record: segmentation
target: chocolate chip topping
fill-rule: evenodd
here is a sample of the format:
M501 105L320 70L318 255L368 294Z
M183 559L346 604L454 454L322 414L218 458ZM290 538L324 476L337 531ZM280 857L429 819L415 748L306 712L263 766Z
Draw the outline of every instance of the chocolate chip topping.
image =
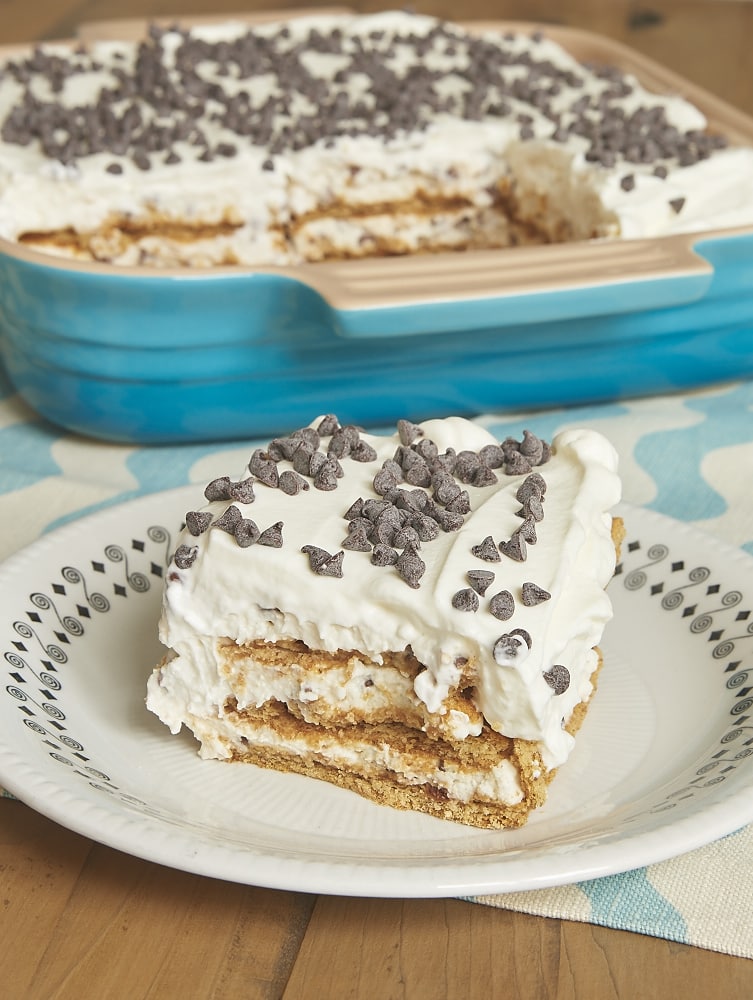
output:
M489 587L495 579L495 574L487 570L474 570L468 570L466 575L472 587L480 596L484 596Z
M553 689L555 695L559 695L565 692L568 688L570 684L570 674L567 668L560 664L555 664L543 674L544 679Z
M207 530L212 520L212 515L208 512L202 512L190 511L186 513L185 520L188 531L194 536L198 536Z
M185 544L181 544L176 549L174 555L174 563L181 569L187 569L193 564L197 556L198 551L196 546L190 546Z
M514 612L514 599L512 594L507 590L503 590L492 596L489 602L489 612L496 618L502 621L510 620Z
M534 583L530 582L524 582L522 586L521 593L522 602L525 606L530 607L537 605L543 602L547 601L551 598L551 594Z
M477 593L471 588L464 588L454 594L451 602L453 607L458 610L466 612L476 612L479 607L479 598Z
M478 545L473 546L471 551L474 556L488 562L498 562L501 558L498 548L491 535L489 535Z
M283 521L278 521L271 525L263 531L262 531L257 540L257 544L270 547L279 548L283 546L283 536L282 532L283 526Z
M23 88L22 97L0 125L3 141L20 145L37 144L45 156L67 165L94 154L108 154L102 170L115 174L127 160L145 172L156 162L176 162L189 155L199 165L236 156L243 146L262 150L262 168L274 172L276 156L320 144L327 146L346 137L379 136L387 142L408 132L423 132L438 114L449 114L468 120L509 119L523 142L539 137L563 143L575 135L584 141L587 161L609 168L619 161L636 165L658 163L681 167L694 164L727 145L725 138L694 129L684 131L671 124L663 107L629 104L634 87L615 66L589 67L598 80L599 93L582 94L585 71L558 66L536 47L519 47L515 33L503 36L467 34L453 25L437 22L426 34L406 28L353 37L337 29L324 33L314 26L299 39L285 26L267 33L250 30L234 38L209 41L187 31L152 27L131 60L109 66L104 83L88 104L64 102L60 95L77 76L97 69L96 57L83 46L63 56L37 47L30 56L6 60L5 72ZM305 57L315 51L336 59L340 66L330 81L316 75ZM273 84L256 100L243 83L261 75ZM49 84L50 97L38 97L31 82L41 75ZM432 67L429 55L438 55L446 69L441 72ZM448 76L463 85L452 89L442 86ZM212 143L207 136L219 129L221 135ZM366 78L369 87L353 85Z
M344 552L339 552L333 555L329 553L325 550L315 545L304 545L300 551L308 555L310 568L318 575L340 578L343 574L342 568L343 564Z

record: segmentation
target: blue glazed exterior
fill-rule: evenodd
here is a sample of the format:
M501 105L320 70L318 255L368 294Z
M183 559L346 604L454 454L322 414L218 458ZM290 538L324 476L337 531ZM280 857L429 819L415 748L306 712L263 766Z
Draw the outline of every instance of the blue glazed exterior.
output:
M398 419L565 405L683 389L753 374L753 234L696 240L695 249L711 268L654 280L595 282L594 287L387 308L338 311L302 282L275 275L244 273L141 276L49 266L10 255L0 256L0 343L6 368L19 393L44 417L69 429L99 438L136 443L207 441L278 434L333 409L341 420L374 426Z

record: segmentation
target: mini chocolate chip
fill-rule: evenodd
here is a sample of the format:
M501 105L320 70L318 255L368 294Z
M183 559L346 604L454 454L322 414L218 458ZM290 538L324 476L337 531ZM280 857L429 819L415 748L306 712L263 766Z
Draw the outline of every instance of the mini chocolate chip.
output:
M401 419L397 421L397 427L399 438L402 444L409 447L413 442L423 434L422 429L416 424L408 420Z
M397 483L402 481L402 470L400 470L400 479L396 478L394 471L383 466L375 475L373 481L373 488L377 494L383 495L395 487ZM396 463L391 463L391 465L396 465Z
M259 481L268 486L275 488L279 485L279 476L276 463L269 457L267 452L261 449L255 449L248 464L248 469Z
M401 549L411 546L418 551L421 547L421 541L419 533L414 526L407 524L395 531L392 541L392 545L396 548Z
M255 498L253 486L253 481L250 477L235 483L231 482L228 489L229 498L237 502L245 504L249 504L253 502Z
M570 674L567 668L563 665L559 664L555 664L548 670L544 672L543 676L545 680L553 689L555 695L560 695L566 691L570 684Z
M309 483L300 475L294 471L290 470L284 470L279 476L278 484L281 491L287 495L296 495L301 492L309 489Z
M471 551L474 556L488 562L498 562L501 558L497 547L491 535L489 535L479 544L472 547Z
M521 593L522 602L525 606L530 607L537 605L550 599L551 595L548 591L531 582L524 582L522 586Z
M416 531L420 540L427 542L432 540L438 537L440 529L438 522L428 515L418 513L412 516L409 523Z
M181 569L186 569L190 567L196 559L198 550L196 546L190 546L185 544L181 544L176 549L174 555L174 563Z
M512 476L525 474L531 471L531 463L519 452L513 452L506 460L504 470L506 475Z
M283 543L283 537L282 533L283 525L283 521L278 521L266 528L258 537L257 543L264 546L278 548L282 547Z
M376 451L371 444L363 440L359 440L351 450L350 457L354 461L362 463L372 462L376 460L378 456Z
M220 529L232 534L234 533L236 524L243 518L238 507L230 505L221 516L213 521L211 527Z
M496 618L500 620L505 621L512 617L515 608L513 595L507 590L503 590L492 596L489 602L489 612Z
M255 543L260 538L260 530L254 521L250 519L242 518L236 522L233 531L236 541L240 547L247 547Z
M526 544L519 532L515 532L512 536L509 541L503 541L499 543L499 549L502 553L515 561L521 562L526 560L527 556Z
M484 465L491 469L500 468L504 463L505 457L502 448L496 444L483 446L478 454L481 461Z
M684 197L679 197L669 201L669 205L676 214L679 214L683 208L686 200Z
M473 569L468 571L466 575L472 587L480 596L484 596L487 590L495 578L495 574L491 571L480 569Z
M466 612L476 612L479 607L479 599L477 594L472 588L467 588L457 591L452 598L452 605L455 609Z
M474 487L481 488L491 486L498 482L498 478L489 466L483 464L479 466L474 475L472 483Z
M469 495L466 490L461 491L446 504L446 511L450 513L459 514L466 514L470 512L471 508Z
M520 446L520 454L533 466L538 465L543 457L544 451L544 442L534 434L528 430L524 430L523 435L523 439Z
M524 640L521 636L513 633L508 633L499 637L496 641L493 647L493 656L496 662L502 666L512 666L525 659L528 649Z
M199 536L208 528L212 520L212 514L207 512L188 511L185 516L186 526L192 536Z
M304 545L300 551L308 555L310 568L318 575L323 576L342 577L342 567L344 555L342 551L334 555L317 546L311 545Z
M361 516L363 511L364 503L363 498L357 498L348 509L344 515L344 518L349 521Z
M533 517L527 515L516 532L529 544L536 544L537 540L536 527L536 523Z
M312 451L316 451L319 447L321 442L320 436L317 430L311 427L303 427L292 432L291 437L297 440L303 441Z
M374 546L372 553L371 560L373 565L381 567L393 565L397 563L399 556L397 551L387 544L379 543Z
M396 563L396 567L400 575L411 588L415 589L420 586L420 580L424 573L426 568L425 564L413 547L406 547L400 555Z
M204 491L205 498L209 501L225 500L230 499L230 488L231 482L229 477L225 476L212 480L206 487Z
M341 543L343 548L354 551L371 551L372 545L369 540L365 529L359 526L350 532Z
M510 634L520 636L526 644L529 650L531 649L532 645L532 639L529 633L524 629L520 628L512 629Z
M334 414L326 414L321 420L316 429L318 434L322 437L327 437L333 435L340 425L337 416Z
M315 475L314 480L314 487L319 490L326 491L331 491L337 488L337 465L335 460L326 459Z

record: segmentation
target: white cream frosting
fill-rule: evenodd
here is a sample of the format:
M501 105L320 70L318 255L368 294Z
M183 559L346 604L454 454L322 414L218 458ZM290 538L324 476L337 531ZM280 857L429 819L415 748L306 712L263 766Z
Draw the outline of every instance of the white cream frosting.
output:
M225 253L248 265L292 263L312 249L305 225L298 242L280 240L279 231L291 219L341 199L352 205L406 202L423 192L461 198L477 208L491 204L490 190L509 172L522 203L534 204L545 193L556 217L567 218L573 239L599 234L636 237L753 223L753 149L717 150L710 158L682 168L673 164L665 181L652 174L653 164L617 162L612 168L587 161L588 141L574 134L564 143L551 141L552 121L530 104L510 96L513 115L467 120L438 110L425 130L391 137L346 136L275 156L275 170L264 169L268 150L245 143L207 114L200 121L210 145L231 141L239 147L235 156L201 164L196 146L178 142L179 164L152 155L150 170L139 170L130 159L103 152L85 156L67 166L46 157L35 140L24 146L0 141L0 236L13 241L27 233L66 230L93 232L114 216L140 217L149 209L171 218L213 223L230 218L239 227L194 249L194 264L221 262ZM324 34L338 29L347 48L360 40L368 46L374 33L428 35L438 22L432 18L392 11L372 15L308 16L290 20L287 44L292 50L314 28ZM121 42L93 42L92 51L102 69L66 78L59 93L52 95L43 77L33 80L33 92L41 99L53 98L70 107L93 102L100 87L116 85L115 69L133 65L137 47ZM585 69L558 45L545 38L533 43L525 33L503 40L487 30L482 37L495 38L510 52L527 51L578 77L578 84L552 97L551 109L564 110L581 94L597 103L610 81ZM679 130L703 130L707 124L702 112L678 96L654 96L628 76L631 90L619 103L627 115L638 108L664 107L669 122ZM429 70L452 71L438 86L449 94L462 93L468 86L461 73L469 67L442 42L429 48L421 60ZM206 81L248 91L256 105L275 89L268 73L249 79L212 76L207 68ZM330 219L319 234L347 253L355 252L362 234L345 220ZM343 62L337 53L306 51L301 62L319 80L329 80ZM4 120L22 96L23 88L7 72L0 83L0 121ZM211 42L237 37L248 29L240 23L194 28L195 37ZM431 235L418 217L401 235L407 249L418 249ZM402 45L388 58L391 67L401 72L416 56L410 47ZM356 74L349 82L350 96L368 99L369 80ZM313 113L312 100L301 93L290 110L292 115ZM138 248L132 246L113 257L121 264L139 263ZM533 138L521 142L516 113L527 115ZM176 31L163 37L168 61L182 38ZM158 238L150 245L154 261L172 262ZM260 37L278 34L280 23L255 27ZM116 158L124 170L116 176L104 169ZM625 190L621 183L628 173L634 180L634 190ZM523 72L520 66L509 68L510 82ZM45 45L48 54L66 51L62 46ZM685 199L679 213L670 204Z
M498 482L488 486L465 485L472 507L458 531L441 532L418 551L426 566L418 587L410 587L393 566L373 566L370 553L341 548L349 527L344 515L355 499L379 498L373 487L374 476L400 445L398 436L360 434L378 455L370 463L341 458L343 475L334 491L312 488L293 496L256 481L254 502L236 505L263 530L281 520L283 544L280 549L257 544L242 548L230 533L214 526L195 537L186 531L179 540L196 551L195 561L184 569L170 563L159 636L172 653L168 663L150 677L147 705L176 733L189 716L217 718L232 690L218 669L215 638L225 636L236 642L301 639L309 648L329 651L354 650L379 663L384 652L411 649L425 669L415 680L415 692L432 712L444 711L443 701L459 679L463 659L471 661L477 676L475 702L491 727L508 736L540 741L545 766L556 767L566 759L574 741L562 726L578 703L588 698L597 655L592 651L613 611L605 589L616 565L610 512L621 496L615 449L600 435L588 429L563 432L552 441L552 458L535 469L545 480L544 518L536 526L537 542L527 546L527 558L520 563L503 554L498 562L485 562L470 551L490 534L496 542L508 540L520 525L518 489L527 477L497 470ZM497 442L483 427L461 418L427 421L418 427L440 450L475 451ZM488 569L496 575L474 613L453 608L453 595L469 586L467 572ZM514 629L525 629L532 638L532 647L511 666L494 658L495 643ZM315 574L302 547L313 544L333 554L344 551L341 578ZM514 615L503 622L489 612L489 599L503 589L514 595ZM570 672L570 687L557 695L543 674L560 664ZM521 591L527 581L549 592L551 598L529 607L521 602ZM229 501L220 500L202 507L216 519L226 510ZM324 696L336 698L337 677ZM248 698L258 704L265 695L251 692ZM292 467L281 459L279 471Z

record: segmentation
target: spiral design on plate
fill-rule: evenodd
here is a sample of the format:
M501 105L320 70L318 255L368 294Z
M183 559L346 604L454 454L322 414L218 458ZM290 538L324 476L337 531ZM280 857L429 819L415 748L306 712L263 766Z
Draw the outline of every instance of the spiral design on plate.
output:
M10 684L9 686L6 686L6 692L12 697L20 702L25 703L29 700L26 694L19 688Z
M637 568L626 575L624 579L624 584L625 588L631 591L637 590L644 586L647 581L647 576L644 570L647 565L651 565L667 557L669 550L666 545L660 543L650 546L646 553L649 560L649 563Z
M669 549L666 545L659 543L651 546L647 551L648 557L652 563L659 561L667 557L669 553Z
M70 767L75 766L74 763L67 758L63 755L54 751L50 753L50 757L58 762Z
M126 554L122 548L115 544L110 544L104 550L107 558L114 563L124 563L126 580L133 590L140 593L148 591L150 587L149 579L144 574L139 571L130 572Z
M690 631L695 634L699 634L707 630L713 623L713 616L708 613L703 613L695 617L690 625Z
M65 615L60 619L63 626L70 634L76 637L79 637L84 634L84 629L80 621L71 615Z
M42 710L50 717L58 721L62 721L66 718L63 712L55 706L48 703L43 703L41 706Z
M733 760L741 760L750 756L753 755L753 747L747 747L735 753Z
M734 705L731 710L731 714L735 715L739 715L749 710L753 705L753 698L747 697Z
M40 681L45 684L48 690L55 691L61 690L61 685L58 679L52 675L46 672L42 672L39 676Z
M67 662L67 656L63 650L58 646L54 644L45 645L35 631L27 624L21 621L17 621L12 624L15 632L23 638L36 640L40 646L49 657L59 663L63 663Z
M643 569L638 569L629 573L624 579L624 585L627 590L634 591L639 589L644 586L647 580L647 576Z
M726 683L726 687L731 690L733 690L745 683L748 678L748 671L740 671L729 678Z
M690 581L694 584L697 584L703 582L710 577L710 571L707 567L701 566L702 567L697 567L690 571L689 576Z
M39 736L48 736L47 731L35 719L25 718L22 721L27 727Z
M707 763L697 770L696 774L700 776L710 772L714 770L718 767L718 761L712 761Z
M139 593L143 593L149 590L150 586L150 583L146 575L138 571L128 574L127 579L132 588Z
M110 604L107 598L102 594L98 592L89 593L87 588L85 579L83 575L76 567L70 566L66 566L61 571L62 575L67 582L73 584L80 584L84 592L85 599L91 608L99 612L105 612L109 610Z
M16 653L7 650L4 654L4 658L10 666L16 669L21 669L28 668L28 665L24 659Z
M158 525L152 525L147 530L147 535L151 541L160 544L169 542L170 538L170 534L168 530L162 526Z
M684 596L679 589L670 592L664 596L661 602L662 608L666 610L673 610L682 604L684 600Z
M730 591L723 596L722 601L722 605L726 608L730 608L735 606L741 602L743 598L742 592L734 590L736 591Z
M88 766L85 769L87 773L100 780L108 782L111 780L108 775L92 767Z
M110 544L105 547L104 552L105 556L112 562L115 563L126 562L126 558L124 550L119 546L115 544Z
M73 616L67 615L62 618L55 604L44 594L38 592L30 595L30 599L34 606L45 611L52 610L60 623L65 630L76 637L81 636L84 632L83 625Z
M738 727L723 736L720 742L724 744L732 742L739 738L743 732L742 728Z
M56 737L58 741L70 749L76 752L83 752L84 748L82 744L69 736L65 734L63 734Z
M713 658L717 659L721 659L731 655L735 648L735 643L731 640L726 640L721 642L713 649L712 654Z

